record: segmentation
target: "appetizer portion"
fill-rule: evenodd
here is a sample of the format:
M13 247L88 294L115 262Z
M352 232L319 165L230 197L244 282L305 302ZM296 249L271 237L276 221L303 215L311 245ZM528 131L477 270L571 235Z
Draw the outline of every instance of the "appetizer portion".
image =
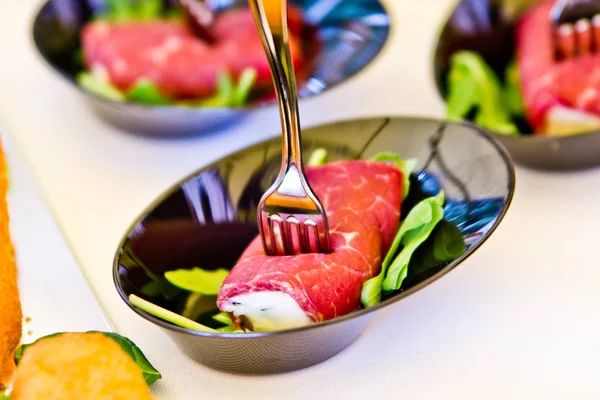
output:
M502 76L498 76L479 54L471 51L459 51L452 56L447 81L447 117L452 120L469 119L485 128L504 134L572 135L600 128L600 82L597 71L600 66L600 54L596 53L579 56L571 59L555 61L551 33L550 11L554 0L545 0L526 11L515 25L515 55Z
M217 304L220 309L231 314L236 326L251 330L266 330L290 328L331 319L346 314L359 308L362 284L380 272L382 259L389 248L398 229L402 196L402 173L398 168L382 163L359 160L338 162L306 170L307 177L316 194L321 200L329 220L332 254L303 254L292 256L265 256L261 238L257 237L249 246L224 282L219 293Z
M556 62L554 58L551 30L550 12L554 2L550 0L546 0L526 13L516 27L517 56L521 85L523 89L525 108L528 120L536 132L547 134L567 134L600 128L600 76L598 72L600 65L600 54L592 53L567 60Z
M269 93L272 85L267 59L250 9L246 7L229 9L216 13L214 23L207 28L213 41L208 41L197 34L190 23L183 15L168 16L159 5L142 17L126 11L137 3L130 0L117 0L110 2L108 14L86 24L81 32L83 61L87 71L81 74L78 79L81 87L114 101L132 101L145 104L158 105L177 104L195 106L242 106L246 104L252 93ZM300 70L305 62L304 58L302 33L304 28L302 12L298 7L289 7L290 48L296 70ZM154 4L154 0L143 0L142 3Z
M9 213L6 195L8 190L9 183L7 167L4 153L0 141L0 392L7 383L14 368L12 356L20 341L22 330L22 313L17 280L17 271L15 255L9 228Z
M307 178L327 212L333 252L326 254L303 254L291 256L266 256L259 237L252 235L236 246L239 255L225 265L216 265L207 259L208 269L192 265L180 269L158 264L151 268L135 254L137 246L130 243L125 246L121 263L135 266L136 272L127 277L127 284L137 288L128 294L130 304L141 311L184 328L203 332L236 333L290 329L334 319L378 304L434 275L465 252L467 248L462 230L453 222L444 218L446 204L455 217L465 205L460 202L447 203L435 177L424 171L414 174L416 160L404 160L395 154L381 153L368 160L350 160L327 163L328 153L323 149L314 149L306 169ZM246 189L258 196L263 193L262 184L269 186L270 171L276 171L275 165L267 161L250 179ZM258 199L246 199L250 207L254 207Z
M19 362L10 396L10 400L54 400L75 399L98 400L153 400L139 366L126 354L116 341L101 333L90 332L88 333L66 333L41 339L31 345L23 352Z
M9 211L7 201L9 180L5 156L0 140L0 400L54 400L75 399L98 400L147 400L152 400L148 387L162 377L160 373L151 365L139 348L127 338L111 332L59 333L43 338L32 344L19 345L21 340L23 316L17 282L17 269L14 250L9 227Z

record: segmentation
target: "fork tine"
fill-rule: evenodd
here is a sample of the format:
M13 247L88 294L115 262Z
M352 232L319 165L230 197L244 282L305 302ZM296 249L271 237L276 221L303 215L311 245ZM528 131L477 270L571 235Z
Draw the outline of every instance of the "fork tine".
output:
M591 44L592 40L590 20L586 19L581 19L576 22L574 27L576 43L577 55L583 55L591 53Z
M285 236L286 252L291 255L296 254L302 252L301 244L300 227L300 221L294 216L288 216L286 219L285 230L284 232Z

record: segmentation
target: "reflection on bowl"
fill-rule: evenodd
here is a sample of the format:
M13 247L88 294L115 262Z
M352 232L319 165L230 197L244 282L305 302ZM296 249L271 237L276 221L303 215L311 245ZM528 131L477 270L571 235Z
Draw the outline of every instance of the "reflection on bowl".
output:
M33 22L33 40L40 54L51 67L79 90L96 113L106 121L131 133L155 136L187 136L209 131L237 121L255 108L274 104L273 95L260 96L246 106L233 108L193 107L176 105L160 106L150 106L129 102L115 102L95 95L82 89L77 83L76 76L85 69L76 55L81 43L80 36L82 26L92 18L88 5L73 9L78 11L61 18L54 2L49 1L42 6ZM390 17L378 0L324 0L316 3L308 0L292 0L292 3L302 8L307 27L301 35L306 54L305 66L296 71L299 83L299 99L315 96L344 81L360 71L372 62L382 49L388 37L390 22ZM245 5L243 0L206 1L213 10L218 11ZM105 0L93 3L74 1L65 3L103 5Z
M460 50L468 50L478 53L497 75L502 76L515 54L514 30L516 21L527 7L518 10L514 7L517 2L508 0L461 0L442 27L435 50L433 61L434 78L440 95L445 99L448 94L447 79L451 57ZM596 131L568 136L520 135L505 135L491 130L491 135L505 146L515 161L528 167L553 170L580 169L600 165L600 132ZM529 0L523 4L529 7L540 2L535 0Z
M138 315L162 328L190 357L213 368L242 373L275 373L299 369L319 363L337 354L356 340L377 311L425 287L457 266L476 250L492 233L503 218L511 202L514 190L514 171L510 159L500 146L472 125L449 123L434 120L405 118L374 118L339 122L308 129L303 132L304 149L325 148L331 161L347 159L367 159L382 151L393 152L407 158L416 158L419 163L412 178L423 192L435 194L442 188L446 194L445 216L447 221L456 225L466 244L466 251L455 260L425 274L417 275L395 295L374 306L332 320L294 329L241 334L191 331L156 318L132 306L127 297L133 294L175 312L182 311L182 298L148 294L143 289L149 282L169 271L200 266L205 269L232 268L244 249L257 234L256 209L259 199L277 175L281 151L279 139L269 140L226 157L190 175L170 188L144 211L125 234L115 256L114 277L116 288L122 298Z

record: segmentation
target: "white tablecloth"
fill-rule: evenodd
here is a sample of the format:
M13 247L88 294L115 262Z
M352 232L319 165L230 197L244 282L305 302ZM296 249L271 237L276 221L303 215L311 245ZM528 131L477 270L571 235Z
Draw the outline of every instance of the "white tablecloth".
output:
M517 170L517 192L510 212L492 238L474 255L450 275L380 314L364 335L347 351L316 367L286 375L255 377L237 376L210 370L187 359L167 336L129 311L114 291L111 275L112 258L121 235L144 206L181 176L232 151L277 133L279 121L275 107L257 112L243 124L212 134L184 140L152 140L131 136L103 124L83 105L79 96L35 55L29 33L35 0L0 0L0 119L6 122L9 134L27 160L42 191L95 294L117 331L135 340L165 377L155 388L157 399L306 399L320 397L329 399L412 398L420 399L593 398L600 397L600 260L597 254L600 186L600 170L567 174L540 173L521 169ZM374 64L346 83L300 106L304 127L339 118L387 114L442 116L443 112L431 78L431 50L438 27L451 4L449 0L387 0L387 5L394 17L394 30L384 51Z

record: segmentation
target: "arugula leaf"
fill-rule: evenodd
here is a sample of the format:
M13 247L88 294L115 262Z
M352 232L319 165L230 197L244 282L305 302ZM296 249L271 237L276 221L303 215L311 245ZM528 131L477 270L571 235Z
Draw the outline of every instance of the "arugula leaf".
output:
M230 73L226 71L222 71L219 75L217 79L217 88L216 92L213 96L199 100L197 105L204 107L226 107L230 105L232 101L234 94L234 83Z
M413 253L429 236L437 224L443 217L444 192L440 191L435 197L426 198L413 207L403 222L382 264L380 274L370 279L364 283L361 293L361 301L366 308L378 304L381 300L383 291L389 291L398 290L407 274L407 267ZM402 247L398 254L398 248Z
M171 284L179 288L192 292L207 295L217 295L225 279L228 275L229 271L225 269L208 270L204 270L200 268L194 268L190 269L182 269L166 272L165 277Z
M407 196L410 190L410 177L415 168L417 164L417 159L411 159L403 160L400 156L393 153L381 152L372 157L372 161L385 162L393 162L398 168L402 172L403 180L403 195L402 199L404 200Z
M230 104L231 107L241 107L247 104L251 91L257 78L257 71L252 68L247 68L242 71L238 80L238 83L234 91Z
M308 166L315 167L321 166L327 162L327 157L328 155L326 150L322 148L317 148L312 152L307 164Z
M89 72L81 72L76 78L78 85L85 90L105 99L117 102L121 102L125 101L125 96L121 92L121 91L109 83L101 80Z
M161 374L152 366L143 353L131 340L127 338L112 332L89 331L88 333L100 333L114 340L121 348L126 353L127 353L138 366L142 372L144 379L148 386L150 386L155 382L161 378ZM65 332L59 332L45 336L31 343L21 345L16 351L14 357L15 364L18 365L22 358L25 350L29 347L42 340L64 334Z
M228 326L233 326L233 323L229 314L224 312L221 312L211 317L214 319L214 320Z
M516 60L512 60L505 70L505 79L504 98L511 113L515 116L524 116L525 112L525 108L519 80L519 72Z
M144 295L152 297L160 295L164 296L166 300L171 300L178 296L182 291L181 289L173 285L167 280L164 278L158 280L149 282L141 288L141 291Z
M469 51L460 51L452 55L448 77L448 83L447 118L451 120L459 120L466 117L472 109L477 109L474 122L483 127L504 134L510 135L519 133L517 127L512 121L509 108L504 101L501 83L495 74L479 54Z
M129 355L135 362L141 370L145 381L148 386L150 386L162 377L159 371L155 369L145 356L143 352L136 346L134 342L127 338L116 333L110 332L105 332L89 331L94 332L101 333L117 342L123 351Z
M169 98L161 94L157 86L150 80L146 78L139 78L136 82L127 92L125 96L127 100L147 105L168 105L173 103Z
M135 307L147 313L156 317L172 323L175 325L188 329L207 332L213 332L216 330L198 323L192 320L156 305L132 294L129 298L130 303Z

